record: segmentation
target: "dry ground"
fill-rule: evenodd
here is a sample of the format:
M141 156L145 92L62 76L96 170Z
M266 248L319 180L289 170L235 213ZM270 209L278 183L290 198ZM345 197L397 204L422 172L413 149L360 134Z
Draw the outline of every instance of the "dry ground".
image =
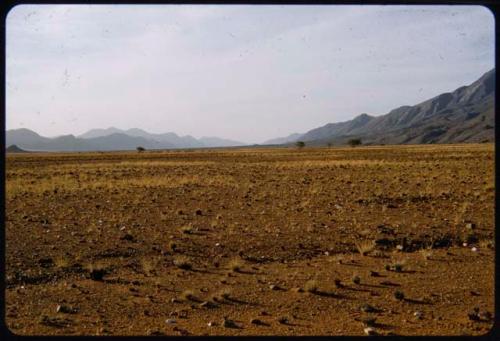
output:
M490 331L494 306L494 145L463 145L338 148L207 150L133 153L27 154L6 156L6 324L13 333L25 335L55 334L158 335L362 335L369 324L378 334L417 335L479 335Z

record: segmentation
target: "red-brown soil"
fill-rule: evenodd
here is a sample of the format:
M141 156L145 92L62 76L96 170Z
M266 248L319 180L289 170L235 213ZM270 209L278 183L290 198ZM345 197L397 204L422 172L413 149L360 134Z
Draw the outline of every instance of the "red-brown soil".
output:
M364 335L367 324L373 325L374 332L383 335L481 335L491 330L494 299L494 148L492 144L470 145L280 149L243 149L124 153L23 154L6 156L6 324L14 334L26 335ZM224 317L234 322L234 328L223 326ZM405 297L397 300L394 292L400 291Z

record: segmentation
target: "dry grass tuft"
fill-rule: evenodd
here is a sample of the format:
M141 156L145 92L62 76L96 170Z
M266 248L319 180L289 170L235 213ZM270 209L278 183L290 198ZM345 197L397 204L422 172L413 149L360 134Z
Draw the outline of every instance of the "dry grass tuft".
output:
M181 227L180 230L183 234L192 234L194 231L194 229L192 225L188 225Z
M433 250L430 248L420 249L420 253L424 259L425 261L430 260L433 255Z
M184 256L179 256L174 259L173 264L177 267L184 270L192 270L193 267L191 262L189 258Z
M238 272L242 271L244 264L242 260L238 258L235 258L231 260L228 265L229 269L234 272Z
M366 256L369 252L373 251L375 247L375 242L372 240L365 240L355 244L358 251L362 256Z
M189 290L186 290L181 293L180 298L185 301L199 301L199 299L194 295L193 291Z
M317 293L318 291L318 284L316 280L310 280L305 283L304 288L305 291L311 293Z

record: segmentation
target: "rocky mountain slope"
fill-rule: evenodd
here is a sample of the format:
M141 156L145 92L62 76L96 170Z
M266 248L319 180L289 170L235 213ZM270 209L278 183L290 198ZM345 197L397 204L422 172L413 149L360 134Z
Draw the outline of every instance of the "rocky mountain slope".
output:
M328 143L337 144L343 144L352 138L361 138L364 144L402 144L474 142L493 141L495 120L494 107L495 85L495 69L492 69L476 81L468 86L463 86L450 93L444 93L414 106L403 106L395 109L384 115L375 117L367 114L362 114L349 121L327 124L321 127L313 129L287 142L292 143L298 140L304 141L311 145L320 145Z

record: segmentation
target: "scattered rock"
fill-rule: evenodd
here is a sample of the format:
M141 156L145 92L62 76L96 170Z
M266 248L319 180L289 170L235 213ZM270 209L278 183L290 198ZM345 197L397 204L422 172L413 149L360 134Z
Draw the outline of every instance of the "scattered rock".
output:
M473 223L467 223L465 227L470 230L472 230L476 228L476 225Z
M404 293L401 291L398 290L394 292L394 297L398 300L403 300L405 297Z
M49 257L45 257L47 258L40 258L38 261L39 265L44 268L48 268L53 266L54 264L53 259Z
M105 270L101 269L92 269L90 273L90 278L95 281L102 281L105 274Z
M56 310L57 313L60 313L73 314L77 312L77 309L71 307L66 305L57 305Z
M419 320L423 318L423 312L419 311L415 311L413 315L418 319L419 319Z
M210 327L212 327L218 325L215 323L217 322L211 321L206 324Z
M202 308L214 308L217 306L213 303L208 301L205 301L199 304L201 305L198 305Z
M377 310L372 306L368 304L365 304L361 306L360 309L363 312L369 313L374 312Z
M168 324L175 324L176 322L176 320L174 319L167 319L165 322Z
M250 322L252 324L258 325L262 325L264 324L261 320L254 318L255 319L251 319Z
M473 252L477 252L478 250L478 248L476 247L472 247L471 250Z
M276 320L281 324L288 324L289 322L288 318L286 317L281 317Z
M361 280L361 278L357 275L355 275L354 277L353 275L352 282L356 284L360 284Z
M197 209L195 212L196 215L202 215L202 210L201 209Z
M270 285L269 289L270 288L272 290L280 290L280 287L276 285Z
M134 237L130 234L128 233L126 234L120 238L120 240L133 241L134 241Z
M367 327L363 329L365 334L370 336L373 335L377 335L376 332L376 330L372 327Z
M223 323L223 327L226 328L239 328L236 323L232 320L225 317L224 318Z

